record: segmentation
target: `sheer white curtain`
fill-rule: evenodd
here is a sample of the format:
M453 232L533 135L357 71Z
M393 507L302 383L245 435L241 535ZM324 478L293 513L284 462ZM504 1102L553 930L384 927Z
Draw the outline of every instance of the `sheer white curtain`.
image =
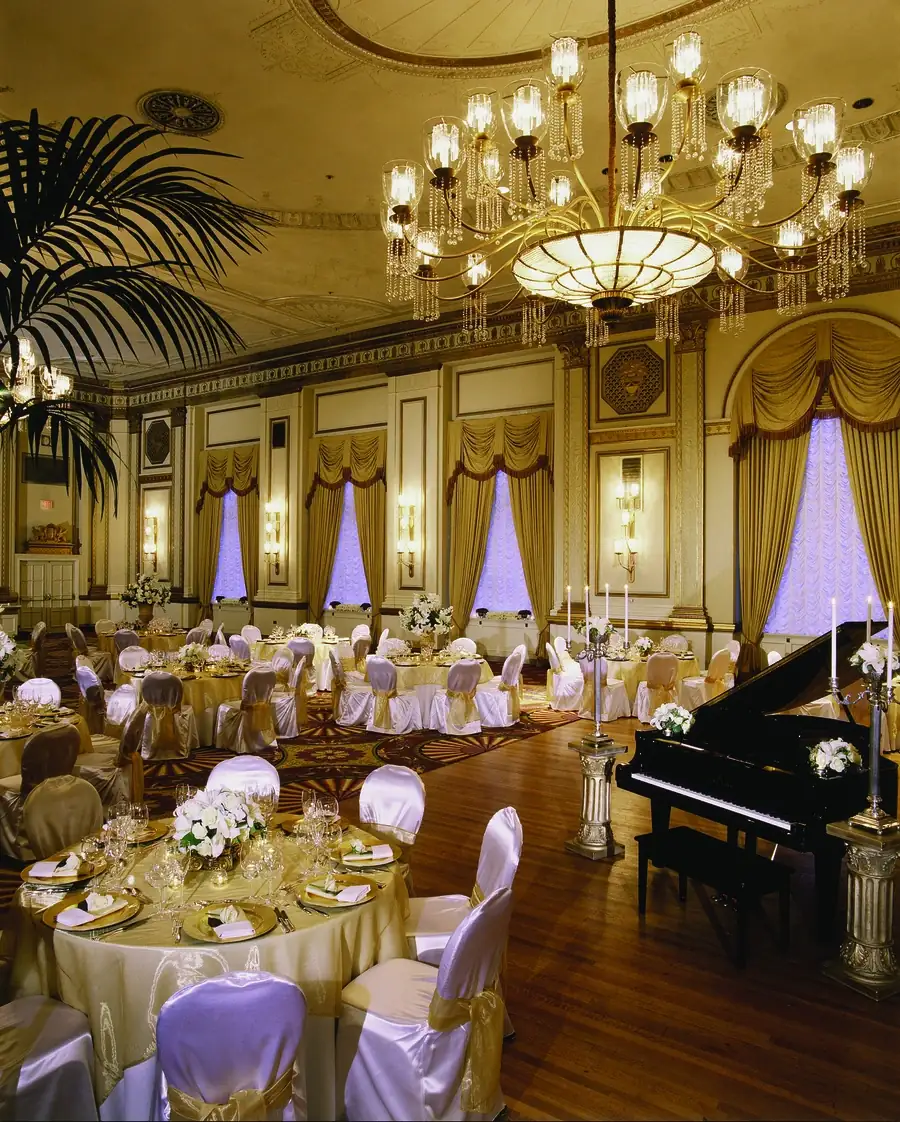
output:
M228 490L222 500L222 518L217 569L213 590L213 597L222 596L232 599L239 599L247 594L243 575L241 546L238 526L237 505L237 497L233 491Z
M866 619L867 597L871 595L873 619L882 611L863 543L848 477L839 418L813 420L801 498L785 571L766 628L767 633L814 635L823 634L831 628L831 597L837 598L838 621Z
M531 609L518 542L516 536L510 501L508 477L505 473L499 471L496 475L494 497L485 560L475 599L475 608L485 608L491 611L517 611L521 609Z
M342 512L336 553L329 586L325 601L326 606L336 600L344 604L360 604L370 601L361 552L355 508L353 483L347 482L344 486Z

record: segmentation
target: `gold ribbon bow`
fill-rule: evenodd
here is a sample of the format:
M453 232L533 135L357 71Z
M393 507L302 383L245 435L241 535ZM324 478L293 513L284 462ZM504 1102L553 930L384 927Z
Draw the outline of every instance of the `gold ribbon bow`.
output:
M173 706L148 704L152 720L151 729L151 744L154 749L170 749L180 752L180 741L175 722L175 710Z
M244 731L268 735L268 739L274 739L273 719L270 701L250 701L242 700L241 709L244 714Z
M416 834L396 826L370 822L362 822L363 829L381 842L391 844L400 849L399 861L401 865L408 864L409 858L408 850L415 844Z
M510 694L508 704L509 708L509 712L514 721L518 721L520 714L520 706L521 698L519 684L509 685L501 680L499 686L499 691Z
M389 701L397 696L396 688L388 691L381 691L377 690L373 691L375 700L374 708L373 725L377 728L383 729L392 727Z
M290 1100L292 1087L293 1067L289 1067L270 1087L262 1090L252 1089L240 1090L231 1095L226 1103L208 1103L192 1096L170 1085L168 1091L171 1122L263 1122L272 1111L284 1108Z
M481 887L476 881L471 894L469 902L471 907L474 908L481 904L485 900L485 895Z
M707 695L708 701L716 697L725 692L727 688L724 682L720 679L713 679L706 676L705 681L707 688Z
M340 661L345 674L357 671L359 669L356 658L351 656L352 657L341 657Z
M499 1087L504 1017L503 999L490 987L468 999L444 999L436 989L431 1002L428 1019L430 1027L438 1031L448 1031L471 1022L460 1089L460 1103L464 1111L484 1113L491 1109Z
M467 691L454 691L448 689L447 695L450 700L449 714L451 723L457 728L461 728L468 724L478 720L478 714L475 702L475 690Z
M301 673L295 688L294 696L295 702L296 719L298 727L307 723L308 703L307 684L305 674Z
M648 687L648 708L651 715L663 704L677 700L674 687L658 686L660 687Z
M105 728L106 710L104 694L101 687L90 686L81 698L80 711L88 726L90 734L102 734Z

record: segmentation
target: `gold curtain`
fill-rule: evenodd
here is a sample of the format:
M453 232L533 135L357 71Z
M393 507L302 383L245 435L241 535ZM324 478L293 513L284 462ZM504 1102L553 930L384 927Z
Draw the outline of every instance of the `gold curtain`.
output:
M757 437L748 443L739 465L740 581L742 627L741 674L753 673L762 668L761 641L786 563L800 497L809 441L808 431L789 439L768 440Z
M544 651L544 645L549 639L549 615L552 603L553 543L552 528L553 496L548 472L539 472L523 477L510 477L509 484L512 514L528 592L539 633L537 644L538 651Z
M321 620L336 552L342 508L342 491L328 487L320 487L316 491L309 506L308 554L307 561L309 611L311 618L317 621Z
M210 611L219 555L223 496L231 489L237 496L238 528L242 554L242 567L248 597L251 603L258 586L259 521L258 469L259 444L253 444L220 450L208 450L202 454L200 466L200 491L196 509L198 515L197 582L202 616Z
M512 478L522 478L540 472L546 473L552 487L553 431L553 413L548 411L472 421L455 421L448 428L449 469L446 500L451 504L460 476L483 481L502 471Z
M222 513L222 498L208 493L199 512L197 532L197 584L201 618L210 613L219 554Z
M375 642L380 631L380 609L384 599L385 587L385 486L360 487L354 486L354 501L360 545L368 592L372 607L372 634Z
M459 476L453 497L449 564L450 580L450 598L453 609L454 634L464 634L472 612L476 593L485 558L495 484L495 473L483 480L464 475Z

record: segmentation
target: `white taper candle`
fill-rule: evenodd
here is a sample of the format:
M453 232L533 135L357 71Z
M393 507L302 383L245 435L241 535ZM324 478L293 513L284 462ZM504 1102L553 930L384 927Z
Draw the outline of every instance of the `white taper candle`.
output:
M608 581L605 585L605 615L608 620L609 618L610 611L609 606L609 585Z
M887 705L891 703L892 689L891 685L893 676L892 672L893 652L894 610L893 601L888 603L888 627L887 650L886 675L887 697Z
M628 640L629 622L629 614L628 595L629 587L627 582L624 587L624 641L627 647Z
M567 595L567 644L571 645L571 586L567 585L566 589Z
M832 617L831 640L831 679L837 678L837 617L836 598L832 597L831 601Z
M868 643L871 639L872 613L872 598L871 595L867 597L867 613L866 636L866 640Z

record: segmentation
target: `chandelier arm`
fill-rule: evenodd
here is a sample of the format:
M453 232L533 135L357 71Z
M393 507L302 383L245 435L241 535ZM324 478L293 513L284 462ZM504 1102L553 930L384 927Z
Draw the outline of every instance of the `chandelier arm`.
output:
M607 0L608 14L608 63L607 84L609 145L607 174L609 187L608 208L608 225L611 229L615 224L617 201L617 186L615 165L617 140L616 131L615 93L616 53L616 0Z
M572 167L579 182L586 195L586 200L594 211L601 228L604 226L602 207L581 172L578 161L573 161Z
M497 266L496 270L477 286L474 286L459 296L439 297L450 302L462 299L472 291L479 290L487 285L504 270L510 267L519 254L516 254ZM468 268L459 272L437 276L423 277L412 274L416 279L428 284L437 284L467 276ZM440 258L433 258L439 261Z

